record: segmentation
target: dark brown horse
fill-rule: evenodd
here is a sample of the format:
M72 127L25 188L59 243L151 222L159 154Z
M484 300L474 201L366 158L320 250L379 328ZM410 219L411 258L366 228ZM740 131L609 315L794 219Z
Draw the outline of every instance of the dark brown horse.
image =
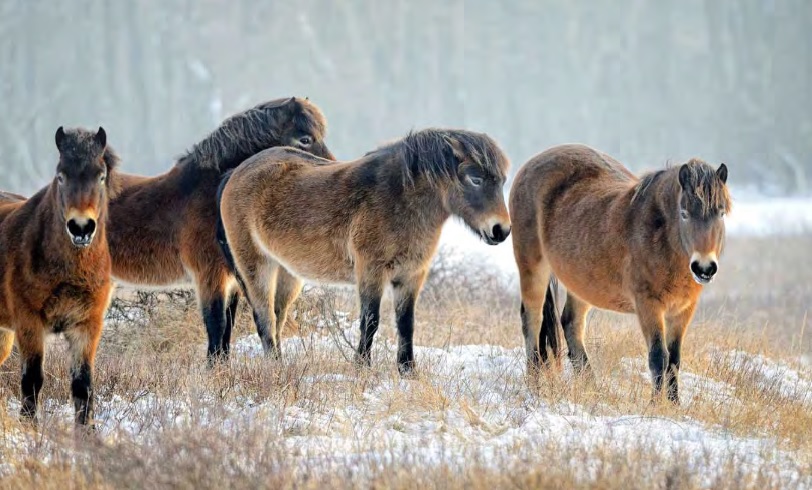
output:
M619 312L637 314L649 349L649 363L656 395L660 393L664 382L668 384L668 398L678 403L678 378L683 337L692 318L703 286L715 277L724 241L724 215L730 210L731 202L726 185L728 171L723 163L717 170L698 160L637 178L617 161L602 153L581 145L565 145L550 149L533 158L519 170L511 190L510 208L514 229L513 245L520 276L522 301L522 324L530 371L538 367L545 340L554 337L555 319L542 313L546 299L552 295L548 285L552 273L566 286L568 293L562 317L562 322L570 358L578 369L589 366L583 340L585 317L591 306Z
M106 144L106 134L101 127L96 133L80 129L65 131L60 127L56 133L56 144L60 155L56 175L52 183L27 200L16 195L3 193L0 197L0 276L2 283L0 294L0 364L8 357L15 338L22 358L22 416L31 419L36 417L37 399L43 383L42 367L46 334L65 333L72 354L71 385L77 424L87 424L93 418L93 398L92 377L94 360L112 290L111 263L106 236L108 199L115 194L118 184L115 170L119 159Z
M388 284L393 287L399 336L398 367L403 375L414 368L413 337L415 306L444 224L451 215L459 217L488 244L504 242L511 229L502 189L510 162L490 136L462 130L426 129L367 154L359 160L334 164L292 149L270 149L250 158L225 179L220 191L221 231L223 247L238 273L254 313L256 327L267 353L279 356L280 334L289 303L301 287L298 277L315 282L357 284L361 307L361 336L356 359L368 366L373 339L379 325L381 296ZM278 278L288 270L293 276Z
M225 263L215 236L217 219L216 192L223 174L237 166L247 158L269 147L289 145L329 159L334 158L323 142L326 129L324 117L318 108L306 99L290 98L267 102L231 117L205 139L193 147L168 173L155 177L122 175L123 190L110 206L111 221L108 233L113 261L113 275L118 281L135 285L166 287L190 282L195 285L208 336L208 354L210 362L228 356L231 332L239 299L233 277Z

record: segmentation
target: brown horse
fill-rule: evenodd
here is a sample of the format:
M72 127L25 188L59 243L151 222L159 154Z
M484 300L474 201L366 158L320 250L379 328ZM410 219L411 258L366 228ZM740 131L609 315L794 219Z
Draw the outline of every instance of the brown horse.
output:
M215 236L217 219L216 192L223 174L256 153L273 146L289 145L329 159L334 158L323 142L326 129L324 117L318 108L306 99L290 98L267 102L231 117L206 138L194 146L168 173L155 177L122 175L123 190L110 205L111 221L108 233L113 261L113 275L118 281L136 285L165 287L191 282L195 284L208 336L208 357L210 362L228 356L231 332L239 299L233 277L226 265Z
M389 283L393 287L399 337L398 366L402 375L414 369L413 338L415 306L444 224L451 215L459 217L489 245L505 241L511 229L502 189L510 162L488 135L459 130L426 129L371 152L357 161L333 164L292 149L271 149L249 159L224 180L220 194L221 230L224 251L235 267L254 312L256 327L267 353L280 355L280 333L289 303L302 287L299 278L324 283L357 284L361 309L361 337L356 360L369 366L372 341L379 324L381 296ZM291 271L291 280L282 281L283 292L275 280L282 271Z
M119 158L106 144L106 134L101 127L97 133L80 129L65 131L60 127L56 133L56 143L60 156L56 174L52 183L27 200L12 194L4 194L0 200L0 276L2 283L0 294L0 364L8 357L15 337L22 359L22 417L36 420L37 399L43 383L42 366L46 334L65 333L72 354L71 385L77 424L87 424L93 418L93 399L92 378L94 360L112 290L111 264L106 235L108 199L116 193L118 183L115 171Z
M511 190L510 207L514 230L514 254L519 269L522 301L521 312L529 369L538 368L542 339L554 337L555 319L542 315L545 299L550 297L549 279L553 273L569 291L561 320L570 358L578 370L589 365L583 342L585 317L591 306L623 313L636 313L649 348L649 362L655 393L660 393L664 382L668 385L668 399L678 403L678 377L683 337L692 318L703 286L715 277L724 241L724 214L730 210L731 202L726 185L727 169L723 163L717 170L698 160L649 174L639 179L611 157L582 145L565 145L552 148L534 157L518 171Z

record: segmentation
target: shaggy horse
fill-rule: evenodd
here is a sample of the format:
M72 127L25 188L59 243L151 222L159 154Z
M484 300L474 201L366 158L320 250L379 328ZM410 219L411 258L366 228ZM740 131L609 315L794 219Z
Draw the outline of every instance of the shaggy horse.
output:
M112 294L111 263L106 236L108 200L117 190L116 167L119 159L106 144L106 132L100 127L97 133L80 129L65 131L60 127L55 134L59 155L56 175L52 183L27 200L15 194L0 193L0 279L0 365L8 356L15 339L22 358L22 417L36 420L37 399L43 383L42 365L47 334L64 333L69 343L72 357L71 372L71 389L76 411L76 424L87 425L93 418L93 398L92 377L94 360L103 325L103 319Z
M300 278L314 282L356 284L361 306L361 335L356 360L369 366L371 347L379 324L381 295L388 284L393 287L399 339L398 368L403 375L414 368L413 342L414 310L444 223L452 214L460 218L486 242L493 245L505 241L511 229L502 189L509 165L508 159L488 135L459 130L427 129L380 148L353 162L331 163L292 149L271 149L256 155L237 168L221 185L220 202L222 244L243 283L246 296L253 308L256 327L266 352L278 357L280 350L280 334L290 302L301 290ZM281 271L290 271L289 281L276 281Z
M223 174L256 153L274 146L289 145L328 159L334 159L323 140L326 131L325 120L320 110L306 99L290 98L270 101L230 117L205 139L194 146L168 173L155 177L122 175L122 192L110 204L111 221L108 232L113 263L113 275L118 281L135 285L164 287L194 282L208 336L208 357L210 363L228 356L231 333L239 299L233 277L226 265L215 236L217 219L216 192Z
M561 320L571 359L578 370L588 367L588 359L582 340L586 314L592 306L623 313L636 313L649 348L649 362L656 396L667 382L669 400L679 402L678 379L683 337L692 318L703 286L711 281L717 272L725 234L723 216L730 210L731 202L726 185L728 172L724 163L716 169L701 161L695 160L638 178L613 158L585 146L565 145L552 148L534 157L519 170L511 189L510 208L514 228L513 247L520 276L522 326L530 371L538 367L540 350L546 346L539 339L551 338L556 319L542 313L546 298L550 297L549 280L553 273L569 291Z

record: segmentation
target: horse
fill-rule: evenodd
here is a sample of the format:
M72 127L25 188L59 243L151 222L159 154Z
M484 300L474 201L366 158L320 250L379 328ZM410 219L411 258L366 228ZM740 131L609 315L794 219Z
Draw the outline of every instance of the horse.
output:
M513 240L514 255L520 276L522 325L529 371L539 368L540 352L546 346L539 340L552 337L556 318L542 314L546 298L551 296L550 275L561 281L568 291L561 321L568 348L568 356L578 371L590 369L583 339L586 316L591 307L637 315L648 349L648 360L655 398L662 394L663 385L667 383L667 398L679 404L678 379L683 338L694 314L701 291L717 274L725 237L724 215L731 210L731 200L726 184L729 170L723 163L717 169L698 159L651 173L638 178L612 157L583 145L564 145L552 148L533 157L518 171L510 192L510 214L514 225Z
M304 280L321 283L355 285L360 303L361 335L355 358L359 365L371 366L371 346L379 324L381 298L387 285L392 285L399 338L397 361L399 372L404 376L414 370L413 340L415 307L445 222L451 215L458 217L485 242L494 246L508 238L511 227L502 189L509 166L508 159L494 140L485 134L453 129L425 129L383 146L354 161L334 163L288 148L270 149L255 155L223 179L218 197L221 220L218 226L223 250L240 281L252 309L256 328L266 353L277 359L281 354L280 335L290 301L296 297ZM286 274L281 293L277 279L279 274Z
M225 120L218 128L181 157L167 173L154 177L125 174L121 176L122 190L110 205L111 220L108 232L113 263L113 276L119 282L137 286L166 287L194 283L208 338L207 357L210 365L228 358L231 334L239 300L238 289L221 253L215 234L217 219L216 194L222 175L256 153L269 147L289 145L328 159L335 159L324 143L326 128L325 119L318 107L307 99L287 98L265 102Z
M118 190L117 166L119 159L107 143L106 133L102 127L95 132L82 129L65 130L60 126L55 136L59 159L54 180L28 200L18 195L3 193L0 200L0 277L2 281L0 292L0 365L8 357L15 339L22 359L22 398L21 417L36 422L37 400L44 381L42 368L46 335L63 333L69 342L71 355L71 390L74 403L76 425L87 425L93 418L93 392L92 379L95 355L103 327L103 319L112 297L111 263L107 239L108 203Z

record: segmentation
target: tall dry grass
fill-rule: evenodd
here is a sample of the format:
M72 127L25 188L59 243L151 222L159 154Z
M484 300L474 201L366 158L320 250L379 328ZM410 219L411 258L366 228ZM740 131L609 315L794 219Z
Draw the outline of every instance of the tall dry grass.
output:
M801 476L812 473L812 399L808 361L812 344L804 329L812 265L801 260L812 238L730 240L718 282L709 288L684 346L683 405L652 404L642 336L633 317L592 312L587 329L587 345L595 376L575 377L569 370L545 373L536 384L515 373L523 362L515 285L482 262L453 260L447 253L436 261L417 313L416 345L435 348L418 353L417 379L401 382L395 366L392 304L385 301L371 369L357 370L351 363L357 313L353 292L309 287L294 309L282 363L251 355L251 342L241 344L228 364L210 370L205 367L205 334L191 293L122 293L113 306L96 363L96 395L106 423L99 437L77 435L70 423L70 386L64 344L56 338L48 351L40 428L24 427L16 416L20 365L16 355L0 369L0 472L3 488L434 488L775 488L802 484ZM618 445L609 440L573 445L568 431L483 452L481 447L533 422L522 419L546 413L572 415L574 420L620 417L695 427L731 438L759 441L752 462L721 458L711 452L659 451L643 433L639 442ZM471 343L496 346L505 366L490 365L488 374L451 369L442 354ZM242 309L234 337L255 336L249 312ZM431 428L422 444L413 431L423 426ZM380 426L389 434L408 433L413 438L380 437ZM331 452L337 439L345 445Z

